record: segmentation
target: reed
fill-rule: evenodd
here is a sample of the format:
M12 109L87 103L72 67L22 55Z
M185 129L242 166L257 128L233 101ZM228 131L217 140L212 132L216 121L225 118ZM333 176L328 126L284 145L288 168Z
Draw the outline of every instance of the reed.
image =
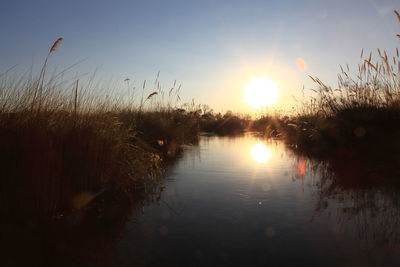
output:
M304 102L296 115L291 117L282 124L282 133L285 137L286 142L292 146L297 146L307 147L317 153L327 153L339 147L349 146L355 148L370 147L371 151L373 147L380 147L386 149L388 153L399 148L400 144L397 137L400 132L400 77L400 61L398 47L391 58L386 50L377 49L376 54L370 53L364 56L364 50L361 51L360 60L356 74L352 74L348 65L341 67L341 71L338 75L338 83L337 87L328 86L316 77L309 76L317 84L317 89L313 90L315 94L309 100ZM398 11L394 13L398 18Z
M193 144L197 143L199 115L189 110L195 106L186 105L184 113L170 100L164 102L156 98L165 94L157 78L157 92L152 93L145 99L141 99L139 103L134 98L130 99L90 94L91 83L86 85L78 80L67 83L56 76L46 77L49 56L56 51L63 39L59 38L51 47L40 71L36 77L32 75L12 76L5 74L0 79L0 158L1 180L0 192L2 220L24 223L29 222L47 222L90 207L93 201L106 195L111 195L111 199L118 199L126 203L151 197L156 190L166 162L176 157L184 144ZM169 91L172 97L180 96L173 93L174 87Z
M214 113L211 111L209 112L205 112L201 117L200 122L200 126L202 131L216 134L221 136L232 135L238 135L243 134L247 130L250 123L250 117L245 115L239 114L235 114L228 110L225 114L218 113Z

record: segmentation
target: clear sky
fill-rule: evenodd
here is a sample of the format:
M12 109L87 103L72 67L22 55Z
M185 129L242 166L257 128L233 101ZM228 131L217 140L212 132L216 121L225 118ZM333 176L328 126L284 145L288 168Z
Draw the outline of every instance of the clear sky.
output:
M168 88L176 78L182 85L182 98L188 101L194 98L197 103L207 104L216 110L247 111L247 106L243 101L243 86L253 77L265 76L276 82L280 90L280 96L277 106L287 108L293 105L292 95L299 98L303 84L306 89L315 87L307 75L317 76L323 81L335 86L340 64L349 64L351 69L356 70L361 49L374 51L378 48L386 49L391 55L400 42L394 35L400 32L400 26L393 14L394 9L400 10L400 0L375 0L351 1L333 0L327 1L305 0L280 1L242 0L201 0L197 1L151 0L138 1L96 0L3 0L0 5L0 73L17 63L19 69L29 68L33 62L40 65L49 48L59 36L65 40L50 61L61 69L86 58L83 63L72 70L81 74L97 70L96 78L121 82L128 77L135 81L154 80L159 70L161 83ZM303 59L306 65L302 70L296 63L297 58Z

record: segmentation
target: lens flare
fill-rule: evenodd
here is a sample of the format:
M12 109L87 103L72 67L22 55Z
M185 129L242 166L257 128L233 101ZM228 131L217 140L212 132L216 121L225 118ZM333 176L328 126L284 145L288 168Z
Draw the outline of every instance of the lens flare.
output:
M297 176L302 179L305 176L307 167L307 160L304 158L300 158L298 162L297 169Z
M304 59L300 58L297 58L296 60L296 64L298 68L302 71L306 71L307 69L307 65Z

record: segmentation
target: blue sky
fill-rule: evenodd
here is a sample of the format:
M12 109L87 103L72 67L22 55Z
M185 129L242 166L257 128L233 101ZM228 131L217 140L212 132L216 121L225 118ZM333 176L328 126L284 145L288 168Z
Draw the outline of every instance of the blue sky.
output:
M73 69L76 74L97 71L96 77L100 80L111 80L117 83L128 77L136 81L153 80L160 70L160 80L167 88L176 78L182 85L182 98L188 101L193 97L197 103L205 103L217 110L245 111L247 107L242 100L242 86L254 76L266 76L276 81L282 93L279 105L286 108L294 104L291 96L300 97L303 84L307 88L315 87L307 75L316 76L334 86L340 64L349 64L352 69L356 69L361 49L375 51L378 47L392 53L399 43L394 34L400 33L400 26L393 15L393 9L400 10L400 2L395 0L333 1L298 0L288 1L237 1L233 0L171 1L162 0L156 1L50 0L6 0L1 2L0 17L0 30L2 34L0 45L0 72L16 64L20 70L28 68L34 63L40 65L49 48L58 37L65 38L59 49L51 58L51 63L61 69L86 58L83 63ZM303 58L307 65L307 70L300 70L296 64L296 58Z

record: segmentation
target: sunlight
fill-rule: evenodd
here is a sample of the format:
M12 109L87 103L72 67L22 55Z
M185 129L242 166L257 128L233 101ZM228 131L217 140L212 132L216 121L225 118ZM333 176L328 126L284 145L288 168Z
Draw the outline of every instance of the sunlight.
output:
M259 108L273 105L277 101L278 95L278 88L277 84L273 81L265 77L260 77L254 78L244 87L244 99L247 103L255 108Z
M269 148L264 144L260 142L258 142L252 147L251 152L252 157L256 162L261 163L265 163L269 161L272 155L270 148Z

